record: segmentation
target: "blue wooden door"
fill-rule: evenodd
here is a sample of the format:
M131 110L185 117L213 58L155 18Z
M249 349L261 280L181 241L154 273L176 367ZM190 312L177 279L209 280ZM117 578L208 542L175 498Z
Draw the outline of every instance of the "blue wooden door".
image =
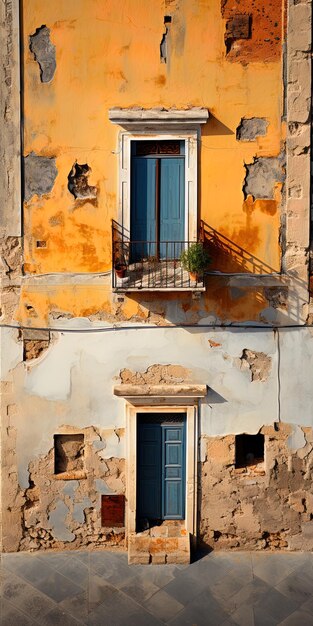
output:
M148 158L132 157L131 180L131 235L132 247L130 251L132 260L136 261L156 254L156 250L155 243L149 243L156 241L156 158Z
M184 519L185 471L184 425L167 425L162 425L163 459L162 468L163 474L162 478L163 492L163 519Z
M131 230L130 237L132 242L130 251L132 261L158 255L162 258L179 258L183 248L181 243L185 237L185 166L184 157L172 157L132 156L131 179Z
M184 158L172 158L162 157L160 160L160 258L179 258L182 251L182 245L180 242L184 241L185 205L185 183Z
M175 424L175 416L172 416L172 423L166 422L164 415L150 414L145 414L138 420L137 453L137 520L184 519L185 513L185 419Z

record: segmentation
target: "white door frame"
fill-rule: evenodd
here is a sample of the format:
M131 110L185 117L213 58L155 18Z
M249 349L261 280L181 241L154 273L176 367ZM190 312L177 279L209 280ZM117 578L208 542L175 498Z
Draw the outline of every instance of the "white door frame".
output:
M197 230L198 225L197 220L198 211L197 210L198 199L197 176L198 146L198 133L197 129L183 129L159 130L157 131L153 130L121 132L119 136L119 188L118 221L121 224L130 232L131 218L131 141L164 140L182 140L185 144L185 232L184 236L186 241L196 241L198 233Z
M198 435L198 409L197 405L181 406L133 406L127 403L126 416L126 530L127 535L136 532L137 466L137 413L182 413L186 414L186 477L185 528L195 540L197 532L197 463L198 457L197 453Z

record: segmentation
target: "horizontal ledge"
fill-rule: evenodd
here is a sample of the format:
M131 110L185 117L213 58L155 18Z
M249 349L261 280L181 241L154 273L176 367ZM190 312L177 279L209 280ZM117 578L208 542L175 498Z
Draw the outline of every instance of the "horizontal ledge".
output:
M177 109L173 108L169 109L155 108L148 109L138 108L120 108L117 107L109 109L109 118L111 122L122 126L125 125L145 125L149 124L158 125L158 124L175 125L205 124L209 117L209 113L208 109L200 107L193 107L189 109Z
M185 385L181 384L165 385L167 384L159 385L143 385L122 384L114 386L114 395L126 398L135 398L142 397L140 398L151 397L173 397L196 398L205 397L207 394L207 385Z
M145 292L202 292L206 291L206 287L188 287L178 288L174 287L160 288L157 287L153 288L144 288L146 287L138 288L116 287L112 290L115 292L124 292L122 293L131 292L138 292L136 293Z

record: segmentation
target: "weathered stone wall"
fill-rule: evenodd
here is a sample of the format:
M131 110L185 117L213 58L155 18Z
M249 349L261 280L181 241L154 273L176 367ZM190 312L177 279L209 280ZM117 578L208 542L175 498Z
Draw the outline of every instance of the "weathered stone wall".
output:
M290 302L294 302L293 308L301 312L301 318L312 324L312 314L309 308L308 283L310 232L310 156L311 134L311 54L312 5L310 0L289 0L288 11L287 46L287 52L285 56L285 109L287 125L286 152L287 164L286 193L286 201L283 205L282 210L281 242L282 248L282 269L289 274L292 280L289 292Z
M265 453L264 462L244 468L235 468L235 437L205 438L202 447L205 458L201 466L200 475L200 496L199 500L200 538L204 544L215 549L236 549L259 550L268 549L313 550L313 435L312 428L295 426L277 422L274 426L265 426L259 431L265 435Z

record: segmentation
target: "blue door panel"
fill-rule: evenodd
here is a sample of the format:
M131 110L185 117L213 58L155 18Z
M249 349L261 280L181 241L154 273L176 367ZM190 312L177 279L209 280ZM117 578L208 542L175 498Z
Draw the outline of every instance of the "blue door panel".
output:
M170 481L166 482L165 489L165 519L174 518L181 518L182 514L182 493L181 486L178 482Z
M185 237L185 164L184 157L151 157L147 158L133 156L131 164L131 220L130 237L132 242L130 251L131 263L148 257L155 256L158 252L155 243L148 243L157 241L157 231L159 231L160 241L160 258L179 258L183 249L182 242ZM159 225L156 221L157 210L156 203L157 181L159 185ZM157 160L159 172L159 183L157 179Z
M156 159L143 159L133 157L131 171L131 239L132 243L131 258L133 262L156 254L155 244L148 243L156 241Z
M137 506L139 518L158 519L184 519L185 512L184 508L185 492L185 422L174 426L161 422L154 424L142 422L138 424L138 439L137 488Z
M184 239L185 189L184 158L169 158L163 157L160 161L160 253L161 257L179 258L181 251L181 245L172 243L162 245L162 242L182 242Z
M166 424L162 426L163 434L163 519L184 519L185 472L184 469L185 463L184 437L185 429L184 423L178 427L173 427Z
M162 447L161 433L158 425L141 424L138 433L138 465L137 469L139 480L138 485L139 491L137 504L138 514L139 518L145 518L158 519L161 515L161 445Z

